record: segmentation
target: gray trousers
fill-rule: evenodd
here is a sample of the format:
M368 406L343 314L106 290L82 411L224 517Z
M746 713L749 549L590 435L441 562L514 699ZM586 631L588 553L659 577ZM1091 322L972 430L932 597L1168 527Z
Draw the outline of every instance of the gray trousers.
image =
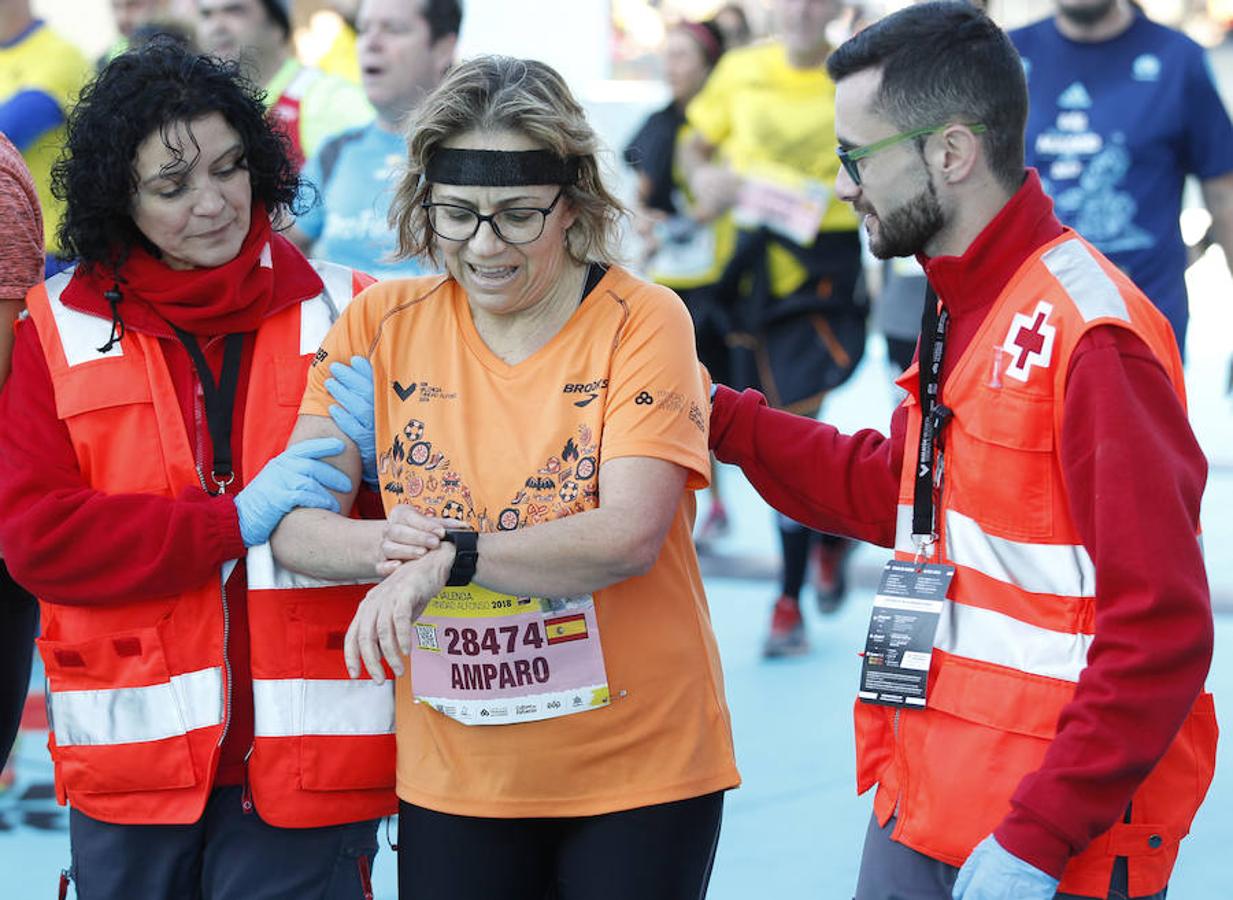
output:
M889 839L896 821L892 816L884 828L879 827L875 817L871 816L862 855L855 900L951 900L958 869ZM1129 900L1127 892L1128 877L1126 860L1120 857L1114 866L1108 895L1097 898L1081 897L1077 895L1057 893L1054 900ZM1165 900L1167 888L1159 893L1132 900Z
M70 810L71 875L78 900L331 900L360 900L365 896L364 881L377 852L377 820L316 828L279 828L266 824L256 812L242 812L240 786L215 788L199 821L190 825L116 825L95 820L75 809Z

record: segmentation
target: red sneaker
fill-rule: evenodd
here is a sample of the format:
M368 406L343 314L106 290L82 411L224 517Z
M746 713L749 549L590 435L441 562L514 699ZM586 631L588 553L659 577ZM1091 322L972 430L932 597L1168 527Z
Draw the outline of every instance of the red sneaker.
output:
M841 605L846 594L846 572L848 559L856 543L849 539L828 539L824 542L814 542L812 549L812 555L814 566L814 575L813 584L819 611L824 614L834 613Z
M713 500L707 515L697 532L695 540L696 544L707 544L726 536L730 529L730 523L723 503L718 500Z
M809 646L799 606L799 601L786 595L778 598L773 608L770 631L764 644L763 656L769 658L800 655L809 652Z

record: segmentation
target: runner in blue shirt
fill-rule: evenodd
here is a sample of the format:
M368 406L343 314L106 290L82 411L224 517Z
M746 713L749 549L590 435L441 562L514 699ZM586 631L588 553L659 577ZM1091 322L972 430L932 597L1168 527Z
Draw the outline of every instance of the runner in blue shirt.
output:
M1203 49L1180 33L1150 21L1127 0L1056 0L1057 16L1009 33L1023 60L1029 86L1030 104L1026 141L1026 164L1036 167L1062 221L1079 232L1124 270L1168 317L1184 350L1189 305L1184 278L1188 255L1178 228L1184 178L1191 173L1200 179L1204 201L1213 218L1212 235L1233 263L1233 125L1216 91Z
M379 117L369 125L341 132L326 141L304 169L303 178L315 187L320 202L298 219L289 236L309 255L365 271L380 279L420 275L432 270L417 260L392 261L397 237L386 219L399 168L405 163L407 152L404 129L422 98L435 87L452 61L461 18L459 0L363 0L357 18L357 48L364 91Z

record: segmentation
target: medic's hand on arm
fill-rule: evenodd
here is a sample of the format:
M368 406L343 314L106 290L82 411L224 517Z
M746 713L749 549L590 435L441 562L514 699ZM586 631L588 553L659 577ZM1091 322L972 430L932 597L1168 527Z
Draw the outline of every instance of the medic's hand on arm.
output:
M361 481L361 468L358 450L329 417L301 414L289 440L289 445L311 438L331 437L340 439L344 445L343 454L326 460L350 478L352 489L345 494L333 492L344 515L317 509L297 509L285 516L269 540L274 556L283 567L314 577L332 579L375 578L385 526L384 521L358 520L347 518Z

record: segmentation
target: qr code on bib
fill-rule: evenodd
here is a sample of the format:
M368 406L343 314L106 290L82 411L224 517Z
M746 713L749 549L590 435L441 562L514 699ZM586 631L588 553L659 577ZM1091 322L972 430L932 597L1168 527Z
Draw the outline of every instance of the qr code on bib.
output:
M440 648L438 642L435 624L429 624L417 623L415 626L417 634L418 644L419 649L428 651L439 652Z

